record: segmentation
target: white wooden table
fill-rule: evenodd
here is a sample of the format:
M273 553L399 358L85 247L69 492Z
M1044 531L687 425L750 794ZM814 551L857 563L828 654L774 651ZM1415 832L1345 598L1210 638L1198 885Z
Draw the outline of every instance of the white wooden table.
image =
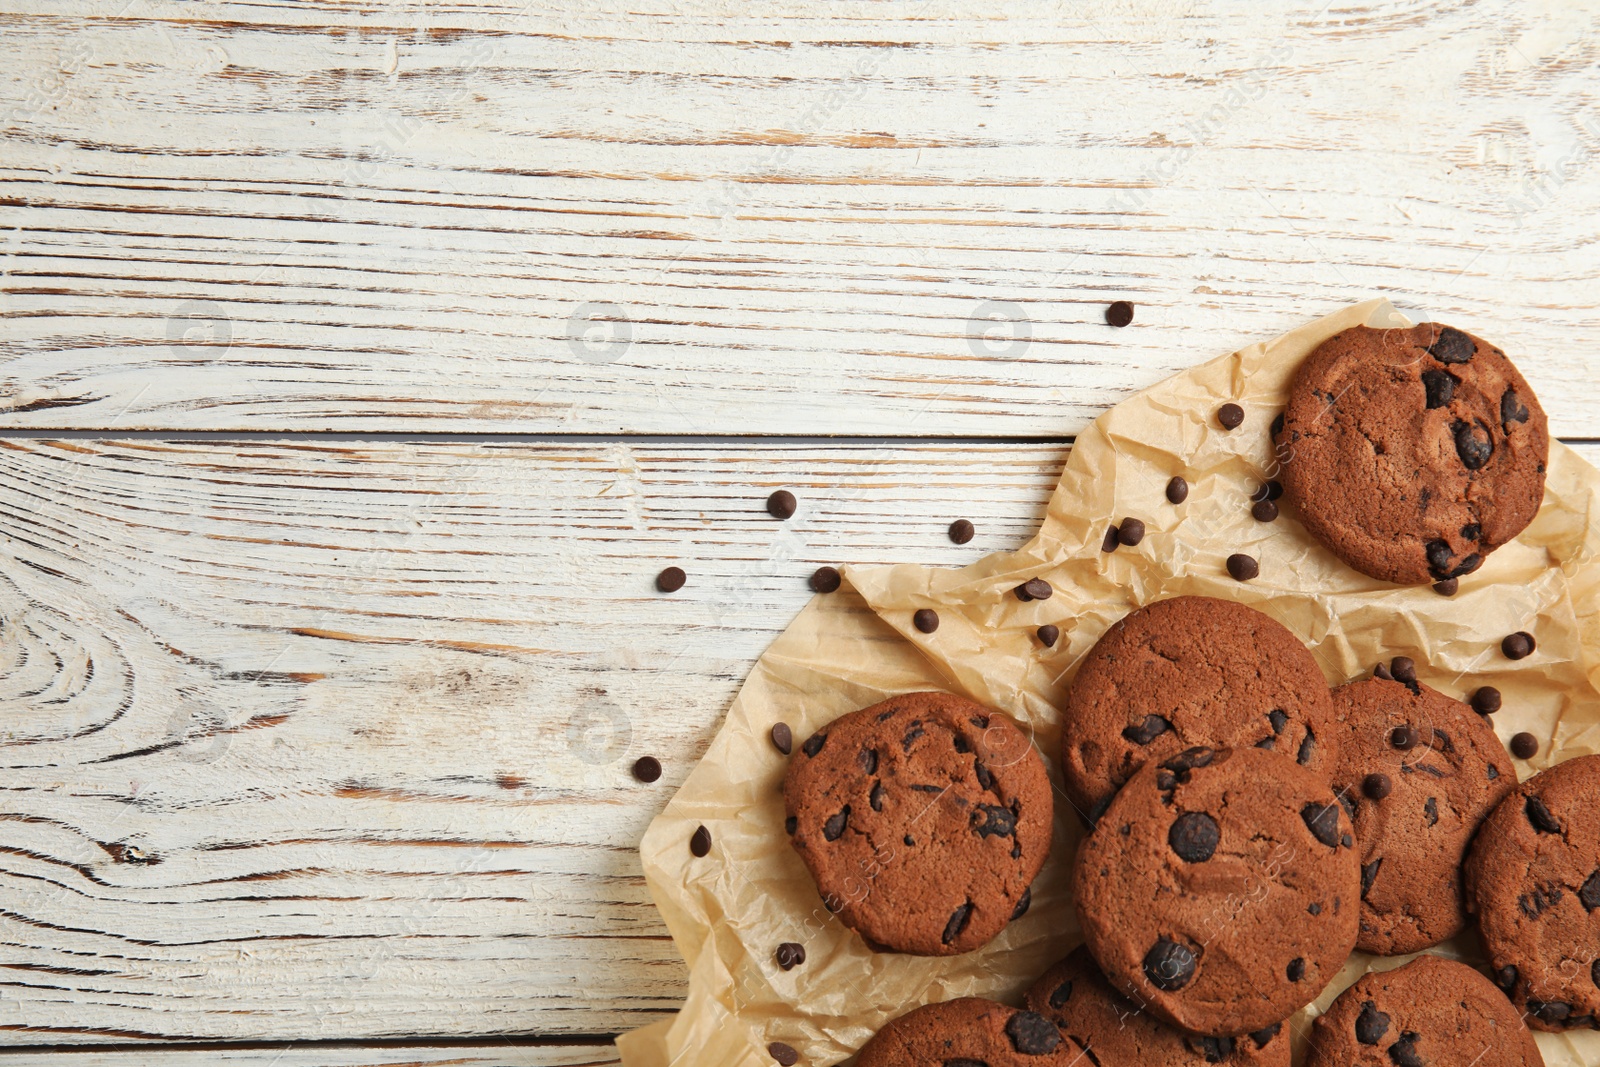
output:
M1110 403L1179 369L1373 294L1495 339L1518 359L1562 437L1600 452L1600 3L1333 3L1270 12L1247 0L1040 5L991 0L658 3L0 0L0 1050L0 1065L607 1064L610 1036L671 1013L686 978L640 878L635 842L701 752L749 665L810 595L803 578L822 562L901 561L956 565L1027 539L1076 432ZM762 507L778 486L801 498L798 516L779 524ZM672 562L690 574L681 593L655 593L653 575ZM1121 297L1139 305L1132 327L1105 326L1104 305ZM646 753L666 766L651 786L628 771ZM943 533L960 516L979 526L964 548Z

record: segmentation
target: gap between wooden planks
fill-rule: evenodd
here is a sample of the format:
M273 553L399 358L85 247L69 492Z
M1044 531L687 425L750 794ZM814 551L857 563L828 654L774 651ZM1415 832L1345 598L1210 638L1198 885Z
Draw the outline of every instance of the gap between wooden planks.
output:
M2 1067L613 1067L620 1062L614 1047L606 1040L583 1045L527 1045L514 1042L462 1043L393 1043L352 1046L309 1043L244 1049L220 1044L204 1048L170 1050L147 1045L94 1050L59 1046L0 1053Z

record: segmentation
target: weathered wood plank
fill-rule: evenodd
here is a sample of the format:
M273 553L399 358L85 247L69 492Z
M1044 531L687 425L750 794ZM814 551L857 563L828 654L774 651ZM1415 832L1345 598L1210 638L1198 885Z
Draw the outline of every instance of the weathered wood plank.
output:
M210 1048L203 1050L172 1051L146 1046L105 1051L82 1049L8 1053L0 1051L0 1064L4 1067L230 1067L612 1067L620 1062L614 1047L602 1044L579 1046L530 1046L501 1043L480 1045L424 1045L352 1047L296 1046L253 1049Z
M86 0L49 6L11 0L0 6L0 263L0 404L9 427L311 429L1056 436L1075 432L1109 403L1180 368L1375 293L1490 336L1518 358L1564 435L1600 433L1600 285L1600 85L1594 78L1596 0L1535 12L1510 0L1421 9L1409 1L1268 11L1245 0L1180 9L1100 0L1065 11L1020 3L737 5L720 0L650 9L603 0L574 13L550 2L296 4L142 2L115 15ZM1106 300L1138 301L1136 325L1117 332L1100 321Z

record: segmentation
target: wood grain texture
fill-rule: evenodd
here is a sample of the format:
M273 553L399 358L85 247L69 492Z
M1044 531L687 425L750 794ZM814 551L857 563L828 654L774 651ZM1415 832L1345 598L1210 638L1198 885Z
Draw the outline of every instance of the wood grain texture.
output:
M819 563L888 561L956 565L1023 543L1035 530L1066 453L1062 447L994 445L694 447L0 440L0 759L0 1045L161 1037L276 1040L431 1035L619 1033L675 1010L687 977L644 886L635 849L644 829L700 755L752 662L811 596L804 580ZM782 485L801 498L797 516L782 524L764 512L765 496ZM669 561L685 567L689 584L672 597L654 592L653 577ZM629 768L644 753L663 759L664 778L643 786ZM945 534L956 516L977 522L978 537L959 548Z
M1562 435L1594 436L1600 401L1600 80L1600 0L1445 5L1409 0L1267 9L1245 0L1166 4L1100 0L1066 9L1009 1L634 4L596 0L576 12L546 0L292 4L4 0L0 5L0 404L11 427L1057 436L1074 433L1108 404L1179 369L1375 293L1496 340L1520 362ZM1140 305L1133 327L1104 326L1104 303L1122 296Z
M167 1050L145 1046L107 1050L59 1050L0 1053L0 1067L615 1067L620 1061L615 1048L607 1044L562 1047L491 1044L486 1045L342 1047L307 1045L253 1049L208 1048L204 1050Z

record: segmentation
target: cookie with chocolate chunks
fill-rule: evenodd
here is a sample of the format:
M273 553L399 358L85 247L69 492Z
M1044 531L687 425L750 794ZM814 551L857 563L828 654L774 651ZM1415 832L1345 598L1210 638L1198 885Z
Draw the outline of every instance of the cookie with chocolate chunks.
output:
M1379 580L1410 585L1444 581L1475 571L1492 551L1516 537L1534 517L1542 501L1549 447L1546 417L1531 389L1502 350L1455 327L1426 323L1407 329L1350 328L1320 344L1296 371L1275 444L1285 490L1309 533L1348 565Z
M1472 846L1465 867L1468 909L1477 915L1480 934L1491 964L1490 975L1537 1030L1600 1029L1600 756L1587 755L1565 761L1524 782L1505 797L1485 821Z
M1328 686L1314 658L1298 638L1274 619L1245 605L1208 597L1182 595L1137 609L1109 628L1083 659L1064 706L1061 757L1067 795L1089 823L1120 786L1148 761L1163 759L1194 746L1267 748L1286 755L1327 779L1336 762Z
M981 948L1027 908L1029 886L1048 857L1052 831L1052 789L1043 760L1014 721L999 712L950 693L924 692L898 696L836 719L803 742L791 758L783 788L791 842L812 875L827 907L877 949L932 956L953 955Z
M1042 1015L986 1000L968 997L921 1007L888 1023L859 1051L856 1067L1081 1067L1094 1061L1086 1058L1083 1049Z
M1531 1034L1516 1011L1486 977L1467 965L1432 955L1423 955L1399 968L1366 974L1344 991L1313 1024L1305 1067L1543 1067L1543 1060Z
M1210 1063L1238 1067L1290 1067L1289 1025L1276 1022L1254 1033L1236 1037L1204 1037L1186 1033L1161 1022L1118 993L1105 979L1087 949L1081 946L1042 975L1025 995L1023 1006L1049 1018L1103 1067L1125 1064L1147 1067L1204 1067Z
M1081 844L1074 873L1074 898L1086 945L1112 986L1165 1022L1201 1036L1240 1037L1282 1021L1314 998L1339 971L1357 940L1360 862L1350 821L1326 780L1284 754L1253 748L1225 749L1195 748L1143 766L1116 795L1096 827Z
M1477 827L1516 784L1515 768L1489 722L1466 705L1413 680L1408 683L1377 678L1352 682L1333 690L1332 698L1338 723L1340 762L1333 783L1353 823L1362 860L1359 950L1383 956L1416 952L1460 934L1467 922L1461 866ZM1405 727L1409 748L1396 748L1394 730Z

